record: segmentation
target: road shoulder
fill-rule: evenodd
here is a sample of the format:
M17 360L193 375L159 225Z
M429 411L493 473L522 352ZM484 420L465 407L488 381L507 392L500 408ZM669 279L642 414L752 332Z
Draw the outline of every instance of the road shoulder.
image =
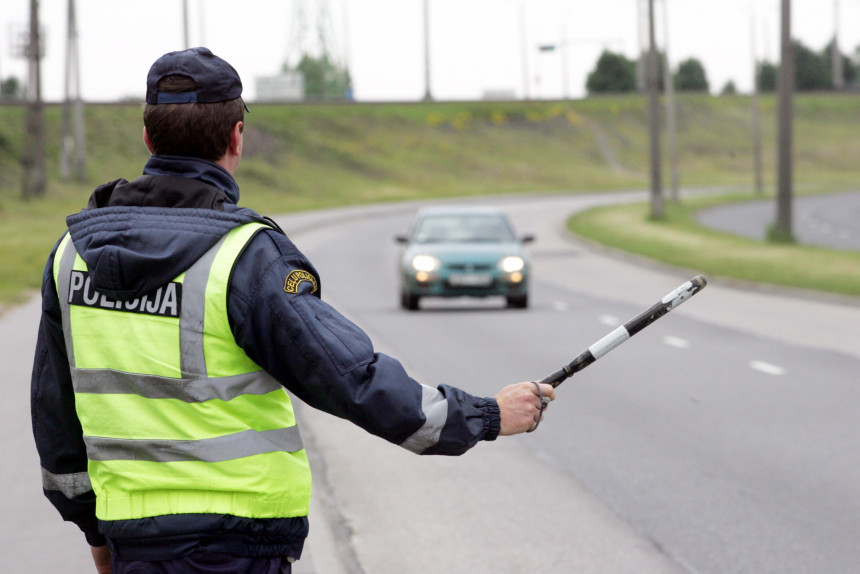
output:
M378 574L470 572L474 574L506 572L649 573L681 573L686 571L633 529L604 504L571 478L531 454L522 443L522 437L502 437L495 443L482 443L461 457L420 457L372 436L349 423L304 406L298 413L305 434L312 434L315 450L325 462L322 468L315 466L315 489L322 482L335 500L322 502L328 510L312 518L308 549L314 572L342 572L350 574ZM323 569L321 560L331 560L331 532L345 533L358 564L340 564L340 570ZM561 525L549 517L571 517Z

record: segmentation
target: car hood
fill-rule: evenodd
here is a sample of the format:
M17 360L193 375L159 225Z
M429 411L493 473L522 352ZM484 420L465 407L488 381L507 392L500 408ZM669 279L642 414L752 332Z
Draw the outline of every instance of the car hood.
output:
M410 258L418 254L432 255L447 263L466 262L476 263L483 262L490 262L494 263L504 256L517 255L527 259L527 255L519 242L501 243L477 243L434 243L414 244L409 246L404 253L404 258Z

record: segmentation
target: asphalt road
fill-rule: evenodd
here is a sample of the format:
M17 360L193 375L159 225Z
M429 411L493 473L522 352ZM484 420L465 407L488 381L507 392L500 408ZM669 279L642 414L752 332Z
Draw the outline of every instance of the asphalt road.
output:
M351 525L351 548L365 572L601 572L682 570L713 573L855 572L860 559L855 535L860 527L860 419L856 413L860 359L860 307L730 289L717 281L692 300L561 387L548 419L538 433L481 446L477 456L489 456L512 443L525 452L496 466L473 468L470 454L455 461L416 461L380 445L371 457L345 446L342 452L322 449L330 468L336 468L333 491L343 506L340 522ZM429 302L419 314L398 310L392 237L406 228L409 213L380 214L304 236L305 248L323 272L325 295L370 331L379 348L403 359L420 380L458 384L478 394L491 394L507 382L542 377L689 277L606 258L564 238L560 231L564 215L588 202L579 198L548 198L507 204L520 232L536 232L534 306L526 312L503 311L501 302ZM601 506L634 530L608 528L633 548L637 542L658 551L671 562L660 564L629 556L608 565L605 554L584 558L592 541L581 538L582 506Z
M860 361L860 305L834 303L771 292L738 290L713 280L703 292L561 386L546 419L537 433L482 444L461 458L417 457L329 416L299 405L298 415L313 456L315 499L306 556L297 566L296 573L334 574L554 572L855 573L860 562L860 418L857 413ZM279 220L321 271L324 297L367 330L379 350L401 358L412 375L427 384L450 383L487 396L509 382L541 378L689 277L612 257L567 239L561 229L565 214L606 198L583 196L501 199L521 233L535 233L533 305L526 311L505 310L501 301L429 301L422 311L412 314L398 309L393 236L405 230L413 205L290 216ZM3 521L0 527L0 572L89 572L89 558L83 538L42 499L27 410L27 390L38 301L0 316L0 356L10 397L0 406L6 438L0 446Z
M792 207L792 226L795 237L799 243L843 250L860 250L860 191L837 194L795 198ZM774 199L767 200L725 205L705 210L699 214L698 220L709 227L756 239L764 239L768 228L776 219L776 203Z

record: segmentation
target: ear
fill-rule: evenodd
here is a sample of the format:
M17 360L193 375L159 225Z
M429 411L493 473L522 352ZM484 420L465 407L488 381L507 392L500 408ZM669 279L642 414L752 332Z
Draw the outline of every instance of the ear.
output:
M155 155L154 147L148 135L146 128L144 126L143 131L143 139L145 144L147 148L150 152L151 154Z
M243 150L243 133L244 123L241 121L235 123L231 131L229 148L228 152L238 157L241 157Z

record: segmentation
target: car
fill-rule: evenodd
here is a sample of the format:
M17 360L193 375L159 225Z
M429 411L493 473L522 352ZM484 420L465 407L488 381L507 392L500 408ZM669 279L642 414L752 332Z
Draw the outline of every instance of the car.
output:
M517 236L506 214L498 208L481 206L436 206L420 208L407 234L395 236L396 241L403 246L399 263L400 289L400 304L402 308L413 311L419 309L420 299L427 297L481 297L500 296L505 298L507 307L522 309L528 307L530 262L529 256L524 246L534 240L534 235Z

